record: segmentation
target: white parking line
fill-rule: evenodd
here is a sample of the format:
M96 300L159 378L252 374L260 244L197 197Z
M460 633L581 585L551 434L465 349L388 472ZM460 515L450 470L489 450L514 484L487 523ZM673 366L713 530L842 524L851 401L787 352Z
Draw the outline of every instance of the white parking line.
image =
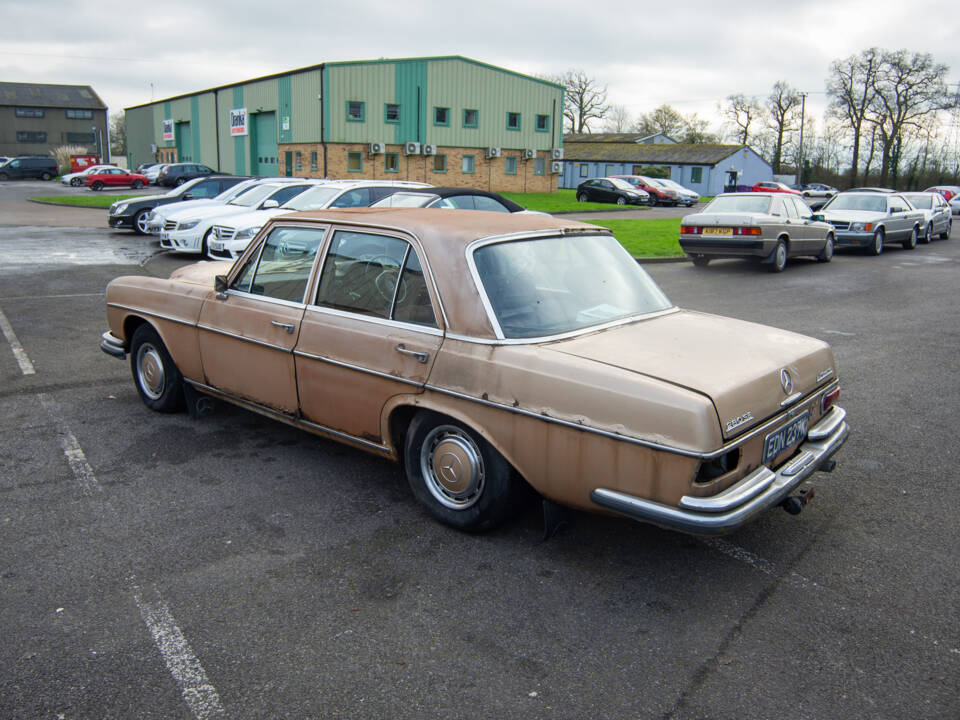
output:
M163 599L155 588L150 590L155 599L145 601L141 588L134 584L131 589L134 601L169 671L181 688L181 696L197 720L227 717L220 698ZM37 398L54 423L65 456L72 472L84 495L89 496L102 494L102 488L75 437L64 421L56 401L46 393L38 393ZM115 520L120 516L102 495L97 508ZM136 578L132 577L131 582L136 583Z
M11 347L13 353L19 365L23 375L31 375L35 374L35 369L33 365L14 332L14 331L3 311L0 308L0 328Z

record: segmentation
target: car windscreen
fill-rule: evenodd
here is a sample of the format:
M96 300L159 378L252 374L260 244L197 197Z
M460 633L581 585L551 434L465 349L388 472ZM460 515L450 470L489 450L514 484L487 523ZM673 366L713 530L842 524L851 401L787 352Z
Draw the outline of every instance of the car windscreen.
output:
M229 204L238 206L251 207L268 197L279 188L275 185L258 185L243 193L229 202Z
M850 210L855 211L886 212L886 199L882 195L867 193L841 194L835 196L821 211Z
M904 196L911 204L914 208L921 209L932 209L933 205L933 199L930 194L922 193L904 194Z
M613 185L615 187L619 189L632 192L636 192L637 188L626 181L622 179L614 178L610 178L609 180Z
M342 188L319 187L315 187L292 198L281 206L285 209L301 211L321 209L327 208L330 202L334 199L342 192Z
M247 191L250 187L254 186L257 181L255 180L243 180L225 189L219 194L211 199L222 202L226 202L233 198L242 194Z
M771 198L767 195L737 195L733 196L718 196L706 206L702 212L705 214L714 213L767 213L769 208Z
M473 258L480 281L505 338L530 338L551 336L670 308L672 304L660 289L615 238L609 235L570 235L564 236L500 242L481 246L474 251Z

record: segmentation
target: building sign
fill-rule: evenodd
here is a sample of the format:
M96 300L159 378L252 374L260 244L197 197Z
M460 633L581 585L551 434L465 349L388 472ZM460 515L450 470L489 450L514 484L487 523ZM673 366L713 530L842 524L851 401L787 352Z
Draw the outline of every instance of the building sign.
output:
M290 116L282 116L282 131L290 131Z
M174 123L173 119L164 119L162 122L162 141L172 141L175 139L174 130Z
M246 108L230 109L230 136L245 136L248 134L247 121L247 112Z

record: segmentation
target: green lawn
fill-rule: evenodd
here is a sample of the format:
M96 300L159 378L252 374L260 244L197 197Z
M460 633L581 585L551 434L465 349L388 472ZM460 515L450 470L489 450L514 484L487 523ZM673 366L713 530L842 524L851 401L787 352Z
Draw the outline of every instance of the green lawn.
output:
M527 209L550 213L565 212L633 210L646 209L646 206L627 205L621 206L612 203L578 202L576 198L576 191L572 189L560 189L555 193L515 193L503 192L502 194Z
M632 219L587 221L593 224L610 229L625 248L635 257L672 257L684 255L679 242L681 218L666 218L664 219Z
M142 197L142 195L110 195L90 194L92 195L68 196L41 196L28 198L32 201L44 203L63 205L80 207L103 208L109 208L110 205L117 201L131 198Z

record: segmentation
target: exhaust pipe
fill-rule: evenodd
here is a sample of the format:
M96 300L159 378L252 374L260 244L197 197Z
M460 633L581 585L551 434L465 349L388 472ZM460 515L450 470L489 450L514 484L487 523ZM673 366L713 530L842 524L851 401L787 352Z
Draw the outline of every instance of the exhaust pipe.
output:
M815 496L815 492L813 488L805 488L796 495L787 498L780 504L785 511L792 515L798 515L803 509Z

